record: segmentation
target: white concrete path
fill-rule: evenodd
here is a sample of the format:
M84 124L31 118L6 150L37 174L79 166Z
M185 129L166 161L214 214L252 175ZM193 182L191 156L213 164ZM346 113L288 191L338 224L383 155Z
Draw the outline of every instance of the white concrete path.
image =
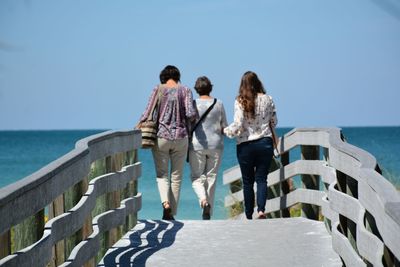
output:
M142 220L107 252L99 266L148 266L152 267L203 266L241 266L245 267L258 266L305 266L309 267L316 266L342 266L341 260L332 248L331 238L322 222L314 221L303 218L286 218L282 219L252 220L254 221L240 220L183 221L162 221Z

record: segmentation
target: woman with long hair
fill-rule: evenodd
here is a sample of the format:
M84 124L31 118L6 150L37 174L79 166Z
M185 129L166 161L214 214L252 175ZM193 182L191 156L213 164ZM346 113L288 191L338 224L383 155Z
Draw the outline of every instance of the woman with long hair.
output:
M224 133L231 138L236 138L237 144L237 156L242 176L245 211L246 219L253 219L255 196L253 187L255 181L257 186L257 210L258 218L265 219L265 208L267 197L267 176L273 154L272 128L276 126L277 122L276 109L272 97L267 94L262 84L255 72L247 71L242 77L239 90L239 94L236 98L234 106L234 122L224 129Z

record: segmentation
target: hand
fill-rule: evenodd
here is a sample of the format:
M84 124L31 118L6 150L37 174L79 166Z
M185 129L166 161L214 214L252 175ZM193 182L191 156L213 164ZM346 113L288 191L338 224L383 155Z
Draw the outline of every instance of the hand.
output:
M142 122L139 122L135 127L135 129L140 129L142 124Z

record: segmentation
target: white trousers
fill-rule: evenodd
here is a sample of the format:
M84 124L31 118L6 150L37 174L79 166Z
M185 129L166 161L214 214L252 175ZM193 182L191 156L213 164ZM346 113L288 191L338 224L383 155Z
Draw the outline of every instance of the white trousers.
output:
M157 182L159 192L161 200L161 203L169 201L173 216L176 215L178 206L180 192L184 165L187 153L188 143L188 137L185 138L171 141L163 138L158 138L155 147L152 148L154 162L156 170ZM171 171L169 176L169 164L171 167Z
M214 201L216 184L216 180L221 161L221 158L223 150L221 149L207 149L195 151L191 150L189 153L189 159L191 170L191 174L192 186L198 198L201 207L201 202L205 200L211 205L211 215L214 205Z

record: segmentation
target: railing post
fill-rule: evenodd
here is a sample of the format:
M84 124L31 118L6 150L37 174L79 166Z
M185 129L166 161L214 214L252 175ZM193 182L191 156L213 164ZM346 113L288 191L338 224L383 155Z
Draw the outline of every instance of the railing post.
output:
M95 161L91 164L91 168L89 176L89 182L97 177L106 173L106 162L105 158L103 158ZM92 218L93 218L107 210L106 205L106 194L97 197L96 201L96 205L94 209L92 211ZM94 260L95 262L99 262L105 253L107 249L106 237L108 234L108 232L104 232L99 235L99 239L100 247Z
M121 169L122 162L121 155L122 154L117 154L112 156L106 157L106 173L109 173L117 171ZM118 207L119 207L121 199L119 191L115 191L106 194L106 200L107 210L114 209ZM108 235L106 235L106 245L107 247L111 247L114 243L118 241L119 232L118 228L114 228L110 230L109 231Z
M324 222L325 226L329 233L333 232L332 231L332 225L330 219L324 217ZM324 147L323 146L323 150L322 157L323 155L323 160L328 163L329 161L329 149ZM329 183L324 183L324 191L327 196L329 195Z
M339 171L336 171L337 186L337 190L341 192L346 193L346 175L343 173ZM343 235L347 236L347 220L343 215L339 214L339 226L340 230Z
M337 182L338 190L343 193L355 198L358 198L358 184L356 180L343 173L339 171L336 171ZM357 226L355 222L340 214L339 215L339 225L343 234L345 235L354 249L358 251L356 243L356 230Z
M357 224L351 220L349 219L348 218L347 225L348 228L347 235L349 241L352 245L355 250L358 251L356 238L357 239L356 233L357 231ZM358 182L350 176L346 175L346 192L348 195L358 199Z
M280 183L277 183L277 184L270 186L268 186L267 191L267 199L272 199L277 198L281 196L281 187ZM269 170L269 172L272 172L280 168L279 163L279 162L273 158L272 159L271 164ZM281 216L281 211L279 210L277 211L268 213L267 216L267 218L280 218Z
M53 246L52 253L52 259L50 262L50 266L57 266L62 264L65 260L65 240L60 240ZM48 212L49 220L60 215L60 214L64 213L64 195L62 194L56 198L49 206Z
M64 194L64 208L65 212L69 210L75 206L79 201L84 193L86 192L87 188L85 189L84 184L83 186L83 181L80 181L80 182L69 188ZM82 229L80 229L73 234L65 239L65 258L67 259L75 246L81 241L82 241Z
M282 167L280 175L284 178L285 176L284 170L284 166L288 165L289 163L289 151L280 155L282 156L280 157L281 161ZM286 180L281 183L281 189L284 195L286 195L290 193L291 185L290 186L291 179L287 180ZM290 209L288 208L284 208L286 209L282 209L281 213L282 217L290 217Z
M93 232L92 225L92 218L91 214L89 214L86 219L82 228L80 232L81 232L81 239L84 240L88 238L92 233ZM87 191L89 182L89 177L87 176L82 180L81 185L81 189L83 193ZM95 262L94 258L93 258L83 265L85 266L83 267L93 267L95 266Z
M313 146L301 145L301 160L319 160L319 146ZM303 188L311 190L319 190L319 185L320 177L317 175L308 175L302 174L301 177ZM302 204L302 216L310 219L317 220L319 219L319 207L316 205L306 204Z
M126 165L131 164L138 162L138 153L136 149L135 151L131 151L126 153ZM134 181L130 181L127 187L127 191L128 195L125 197L131 197L136 195L138 191L137 188L137 182L136 180ZM129 214L127 218L127 227L126 232L128 231L136 225L137 221L137 214Z
M9 230L0 235L0 259L1 259L11 254L11 231Z

